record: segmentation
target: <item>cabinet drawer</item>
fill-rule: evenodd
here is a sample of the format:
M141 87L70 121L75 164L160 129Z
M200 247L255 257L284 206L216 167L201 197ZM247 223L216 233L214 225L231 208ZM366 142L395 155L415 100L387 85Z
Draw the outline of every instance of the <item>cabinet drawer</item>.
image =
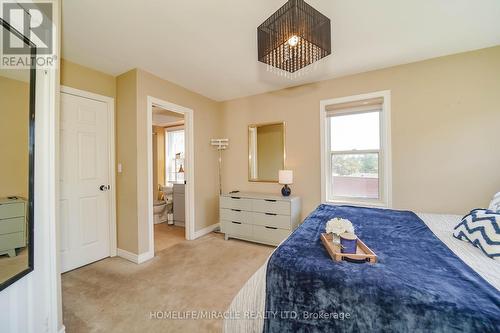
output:
M184 222L185 220L185 199L184 194L180 194L180 195L174 193L173 200L173 217L174 221L180 222Z
M281 229L291 229L290 216L280 215L273 213L262 213L254 212L252 218L253 224L262 226L275 227Z
M289 230L277 229L273 229L269 227L254 225L253 228L253 235L254 239L257 239L264 242L276 245L280 244L280 243L290 235L291 231Z
M21 202L18 202L14 203L10 203L0 204L0 219L4 219L16 217L21 217L25 216L25 204Z
M265 213L273 213L282 215L286 215L290 216L290 202L286 201L272 200L254 199L252 205L253 203L253 211Z
M252 200L248 199L241 198L236 196L226 197L225 196L220 198L220 207L222 208L233 209L237 209L247 211L251 211L252 209Z
M220 209L220 219L223 220L241 222L248 224L252 224L252 217L251 215L252 213L236 209L227 209L224 208Z
M223 233L235 236L238 236L246 238L251 238L252 236L252 225L239 222L235 221L231 221L221 220L221 230Z
M13 249L24 247L26 246L26 242L24 234L24 232L19 232L17 233L13 233L0 235L0 251L12 250Z
M184 194L185 192L185 185L183 184L174 184L173 187L173 193L176 194Z
M0 220L0 235L18 232L24 232L25 228L25 222L24 217L17 217L19 218L15 218Z

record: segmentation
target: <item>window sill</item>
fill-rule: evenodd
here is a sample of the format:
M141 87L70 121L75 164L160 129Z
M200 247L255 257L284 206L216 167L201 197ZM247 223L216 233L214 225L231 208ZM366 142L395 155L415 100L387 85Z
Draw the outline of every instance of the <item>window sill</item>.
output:
M377 202L361 201L357 201L337 200L326 200L328 201L324 202L325 204L338 205L347 205L363 207L378 208L382 208L389 209L390 207L384 202Z

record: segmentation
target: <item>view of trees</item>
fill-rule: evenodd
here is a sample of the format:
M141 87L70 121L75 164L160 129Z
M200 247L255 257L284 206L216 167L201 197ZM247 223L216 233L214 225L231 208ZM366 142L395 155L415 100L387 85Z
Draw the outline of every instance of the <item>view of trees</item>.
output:
M378 154L370 153L372 154L364 154L332 155L332 160L333 174L341 176L355 175L366 174L371 174L378 175Z

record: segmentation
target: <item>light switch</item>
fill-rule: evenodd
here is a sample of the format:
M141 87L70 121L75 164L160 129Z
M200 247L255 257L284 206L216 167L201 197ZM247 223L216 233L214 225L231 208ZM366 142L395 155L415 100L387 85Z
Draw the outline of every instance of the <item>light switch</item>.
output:
M117 167L118 173L122 173L122 164L120 163L119 162Z

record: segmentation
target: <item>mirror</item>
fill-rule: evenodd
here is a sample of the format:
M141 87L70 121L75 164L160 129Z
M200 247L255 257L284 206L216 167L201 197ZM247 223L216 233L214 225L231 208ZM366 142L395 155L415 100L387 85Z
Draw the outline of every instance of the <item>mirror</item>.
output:
M33 197L34 185L34 112L35 68L28 69L8 69L0 68L0 154L2 162L0 166L0 291L33 270L33 213L34 201ZM1 21L2 36L14 35L31 48L33 46L26 39L5 22ZM35 49L33 47L30 55L34 56Z
M256 182L278 182L278 171L285 168L285 122L279 122L277 123L257 124L248 126L249 162L249 181Z

